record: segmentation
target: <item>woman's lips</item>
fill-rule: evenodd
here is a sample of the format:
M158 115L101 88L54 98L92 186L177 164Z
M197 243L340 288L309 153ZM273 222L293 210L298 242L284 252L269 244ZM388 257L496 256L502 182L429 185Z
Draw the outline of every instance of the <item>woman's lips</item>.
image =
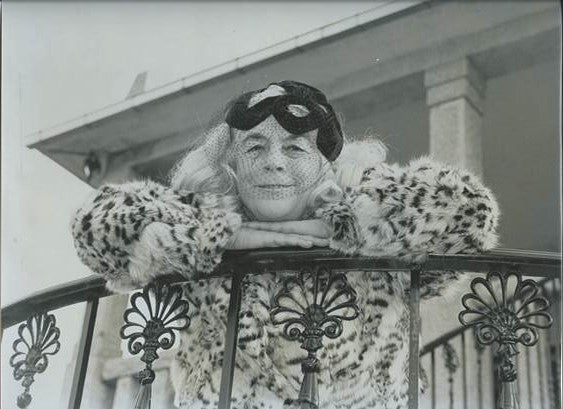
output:
M266 189L271 189L290 188L294 186L295 185L289 184L262 184L260 185L256 185L256 187Z

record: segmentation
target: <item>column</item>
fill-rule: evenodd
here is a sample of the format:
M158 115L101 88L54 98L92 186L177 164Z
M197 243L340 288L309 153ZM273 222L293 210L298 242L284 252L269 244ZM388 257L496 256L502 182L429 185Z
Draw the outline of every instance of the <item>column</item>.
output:
M115 394L113 402L112 409L128 409L132 408L140 388L139 381L132 376L124 376L116 381Z
M485 92L485 82L481 74L477 71L468 58L464 58L434 67L425 71L424 80L426 90L427 104L429 108L430 154L436 160L469 170L477 176L482 177L482 132L483 100Z

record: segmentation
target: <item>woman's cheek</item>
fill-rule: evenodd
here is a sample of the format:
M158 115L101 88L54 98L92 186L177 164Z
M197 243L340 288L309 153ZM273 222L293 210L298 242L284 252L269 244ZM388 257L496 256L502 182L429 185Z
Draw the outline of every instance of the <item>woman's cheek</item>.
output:
M289 171L291 174L298 187L299 193L312 189L321 176L321 164L318 159L318 158L309 156L300 160L292 161L289 166Z

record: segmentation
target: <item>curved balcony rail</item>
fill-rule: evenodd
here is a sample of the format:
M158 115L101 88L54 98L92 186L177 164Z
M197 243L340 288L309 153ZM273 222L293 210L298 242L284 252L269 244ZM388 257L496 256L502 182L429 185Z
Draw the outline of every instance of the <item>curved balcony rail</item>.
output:
M319 407L315 373L319 364L315 352L322 347L321 337L337 338L342 320L353 319L358 310L353 289L346 287L345 272L360 270L378 272L396 271L410 274L409 306L411 319L409 345L409 408L419 408L419 390L420 360L429 358L431 362L430 380L432 407L436 407L435 370L436 353L441 347L451 383L460 363L452 343L458 339L461 344L463 383L463 407L467 408L467 340L471 337L478 363L485 345L495 343L493 385L498 402L497 407L514 408L519 404L512 386L517 376L514 363L517 342L529 347L537 342L538 334L535 328L549 328L552 319L547 310L549 302L541 295L560 290L561 254L501 249L483 254L430 255L424 263L414 265L397 260L344 256L328 250L279 249L269 250L227 252L213 274L195 278L204 279L219 277L232 278L219 400L219 409L226 409L230 407L243 279L245 275L271 273L278 271L315 272L313 311L308 308L296 322L308 323L295 330L284 331L287 338L301 341L309 355L302 365L304 378L298 400L305 407ZM33 344L27 341L27 352L17 348L26 342L16 340L13 345L16 352L11 362L16 380L22 379L23 392L18 399L18 407L27 407L32 398L29 392L34 376L46 370L48 354L57 353L59 333L52 312L59 308L84 302L87 306L68 408L80 408L99 298L111 295L105 288L105 282L100 276L91 276L40 292L2 308L2 330L20 323L19 331L20 339L27 330L32 334ZM173 290L176 284L187 282L186 278L178 274L162 277L132 297L133 306L124 313L126 323L121 332L122 339L130 339L129 348L133 355L143 350L142 360L146 365L139 378L142 385L150 385L155 376L151 368L158 348L168 349L174 341L174 331L166 327L167 322L182 320L187 307L179 292ZM460 314L461 327L420 348L419 343L420 323L420 295L421 273L441 270L474 273L487 273L487 278L474 279L459 308L467 310ZM156 311L173 311L172 315L146 318L152 329L143 328L144 345L135 345L140 334L127 334L128 319L139 302L151 300L149 293L156 297ZM328 316L329 310L320 311L329 295L322 285L335 287L346 300L339 308L348 308L350 312L335 319ZM492 292L502 291L502 297L493 295L497 307L472 308L469 301L475 301L475 286L483 285ZM282 291L274 298L271 312L273 323L283 307L275 303L289 294L289 285L300 285L296 276L285 282L287 293ZM491 282L511 279L518 281L515 295L511 298L504 287L500 290ZM507 329L496 320L500 312L509 314L519 324ZM311 318L320 315L333 321L319 334L320 323ZM139 400L136 407L150 407L150 388ZM499 338L498 333L504 333L524 329L528 335ZM164 344L156 345L149 339L160 339L164 331L172 335ZM529 311L532 300L541 306L539 312ZM480 320L465 320L463 314L477 314ZM182 329L190 323L186 316L184 322L173 329ZM320 279L320 270L330 273L329 278ZM453 408L453 389L450 389L450 403ZM549 322L540 325L538 318L544 318ZM523 319L518 317L518 310L526 313ZM278 324L293 324L282 320ZM496 316L487 312L495 310Z
M471 326L462 325L425 344L420 350L420 358L428 372L425 379L429 390L429 404L426 406L433 409L439 406L438 396L443 396L438 392L447 392L450 408L456 407L481 409L490 407L488 396L499 396L499 382L486 382L495 379L494 354L483 347L477 340ZM521 384L528 408L543 408L560 409L560 369L561 345L560 328L554 328L547 332L534 348L526 348L523 355L516 359L523 377ZM550 309L555 312L561 310L561 283L559 278L542 278L537 283L543 295L553 301ZM521 300L511 300L517 307L521 306ZM447 383L438 375L441 371L447 378ZM438 368L441 362L443 368ZM503 407L498 405L493 407Z

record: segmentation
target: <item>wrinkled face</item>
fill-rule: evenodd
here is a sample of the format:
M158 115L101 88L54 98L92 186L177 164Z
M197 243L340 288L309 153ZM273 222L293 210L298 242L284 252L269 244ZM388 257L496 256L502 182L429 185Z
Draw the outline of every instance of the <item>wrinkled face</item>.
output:
M230 154L237 178L237 186L240 199L255 220L272 221L299 220L304 214L309 194L316 186L321 176L321 172L325 159L315 146L316 130L300 135L293 135L278 124L274 117L270 116L251 130L245 131L233 129L234 141Z

